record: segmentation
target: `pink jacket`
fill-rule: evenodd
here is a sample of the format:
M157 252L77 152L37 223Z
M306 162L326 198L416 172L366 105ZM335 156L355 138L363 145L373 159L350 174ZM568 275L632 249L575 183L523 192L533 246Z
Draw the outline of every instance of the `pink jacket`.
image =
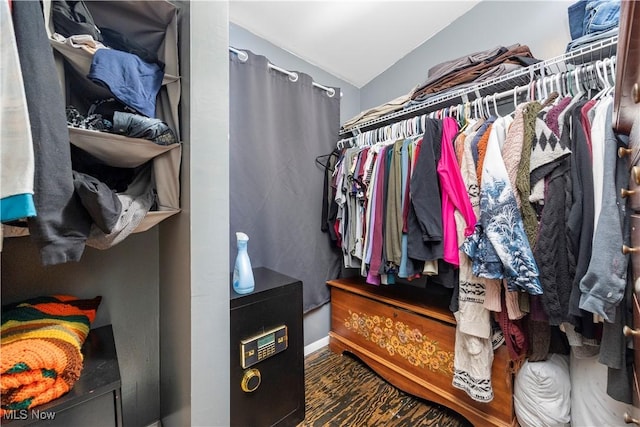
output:
M440 159L438 163L437 170L440 181L442 204L442 214L444 243L444 260L455 266L459 266L459 249L454 212L456 208L461 212L467 225L464 232L465 236L472 234L477 221L476 217L469 199L456 157L453 145L453 141L458 131L457 123L453 118L447 117L443 119L443 129Z

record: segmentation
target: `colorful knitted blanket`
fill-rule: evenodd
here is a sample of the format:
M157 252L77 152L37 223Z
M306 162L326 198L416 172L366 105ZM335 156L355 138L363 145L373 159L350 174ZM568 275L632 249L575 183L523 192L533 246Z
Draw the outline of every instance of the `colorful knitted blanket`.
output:
M80 376L83 360L81 348L88 334L102 297L87 300L83 300L70 296L56 295L31 299L2 308L0 334L0 383L1 399L0 416L4 416L11 411L32 408L60 397L71 389Z

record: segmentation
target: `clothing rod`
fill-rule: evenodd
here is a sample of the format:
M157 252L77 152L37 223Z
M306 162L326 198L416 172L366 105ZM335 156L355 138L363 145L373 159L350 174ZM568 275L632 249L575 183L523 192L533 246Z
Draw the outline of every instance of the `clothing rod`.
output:
M513 88L508 90L481 96L474 90L468 90L462 95L452 96L428 106L440 105L427 113L422 112L428 108L417 108L410 110L398 112L394 115L404 117L403 119L392 121L394 117L384 116L366 123L360 127L353 127L347 133L353 133L352 137L345 137L340 141L345 141L359 134L374 131L380 128L402 122L418 116L426 115L433 111L456 108L462 105L468 104L472 106L476 103L480 103L480 105L486 105L490 102L496 103L497 100L513 96L526 91L542 91L547 92L547 85L550 84L553 86L555 77L564 74L575 73L575 71L584 70L585 72L598 71L594 64L600 61L600 59L589 64L583 64L576 66L574 70L539 76L532 81L521 86L517 85ZM611 76L614 80L613 68L605 68L604 74ZM378 127L370 128L364 131L359 131L363 127L370 126L377 123L385 123ZM460 97L460 101L450 105L443 104L448 100L453 100ZM608 64L615 63L617 57L613 56L610 58L605 58ZM476 93L476 98L469 100L466 95ZM339 132L342 135L346 132ZM541 86L536 86L536 84L541 84ZM549 92L553 92L552 88Z
M497 111L497 101L513 97L514 109L517 104L517 96L523 93L529 93L534 97L536 92L543 100L562 86L561 91L573 90L573 84L577 85L575 89L579 91L585 88L584 84L591 85L594 79L606 79L608 75L613 81L615 77L615 71L614 67L616 60L615 56L589 64L583 64L570 71L547 75L527 84L497 93L480 96L470 101L465 101L435 109L427 113L416 114L398 121L387 123L379 127L369 129L358 134L340 139L337 144L338 147L344 147L345 143L350 142L370 133L382 133L386 135L395 135L393 129L409 129L406 124L418 117L424 118L437 111L455 111L461 107L472 109L478 108L490 115L491 102L495 111ZM562 81L557 78L563 74L570 74L576 79L570 86L564 87ZM589 74L579 78L581 70ZM598 69L597 62L603 62L602 69Z
M286 69L276 66L268 62L268 67L272 69L287 75L292 82L296 82L299 78L298 73L286 70ZM238 56L238 59L242 62L246 62L249 56L248 56L247 52L229 46L229 50ZM336 92L334 88L328 87L312 81L313 86L323 90L326 92L327 96L331 97L335 96ZM342 96L342 93L339 94Z
M480 92L484 96L491 92L491 88L503 88L507 85L514 86L519 82L521 86L534 79L542 78L551 74L556 74L563 71L569 71L575 67L594 62L598 59L613 56L617 47L618 35L596 42L547 60L541 61L528 67L524 67L501 76L477 84L471 87L467 87L457 90L453 88L440 95L435 94L424 102L409 106L401 110L357 124L351 127L341 129L338 135L357 134L363 132L376 125L411 115L416 117L423 111L442 106L451 101L463 102L470 98L478 98Z

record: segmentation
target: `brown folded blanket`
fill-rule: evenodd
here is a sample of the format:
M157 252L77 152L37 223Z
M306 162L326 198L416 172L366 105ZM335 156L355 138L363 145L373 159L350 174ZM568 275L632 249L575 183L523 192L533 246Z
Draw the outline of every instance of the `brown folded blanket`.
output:
M472 54L469 58L463 57L453 61L446 67L434 67L438 72L437 74L429 77L426 82L415 91L412 98L414 100L419 100L427 95L439 92L461 84L474 81L495 67L500 64L519 64L525 66L531 65L539 61L533 57L528 46L516 44L507 48L501 48L495 50L483 57L477 58L473 61L468 60L478 54ZM456 67L454 63L460 63L464 65ZM451 69L450 73L445 71Z

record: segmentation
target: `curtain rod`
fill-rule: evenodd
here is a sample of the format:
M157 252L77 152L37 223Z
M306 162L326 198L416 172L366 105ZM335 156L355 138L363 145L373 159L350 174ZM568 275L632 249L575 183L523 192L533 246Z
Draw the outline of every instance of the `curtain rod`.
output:
M298 73L290 71L274 65L268 62L268 67L289 76L289 78L292 82L296 82L298 79ZM237 55L240 62L245 62L248 60L249 56L247 52L237 49L229 45L229 51L230 51ZM312 81L312 85L320 89L324 90L329 97L333 97L336 93L335 88L328 87ZM339 95L342 96L342 91Z

